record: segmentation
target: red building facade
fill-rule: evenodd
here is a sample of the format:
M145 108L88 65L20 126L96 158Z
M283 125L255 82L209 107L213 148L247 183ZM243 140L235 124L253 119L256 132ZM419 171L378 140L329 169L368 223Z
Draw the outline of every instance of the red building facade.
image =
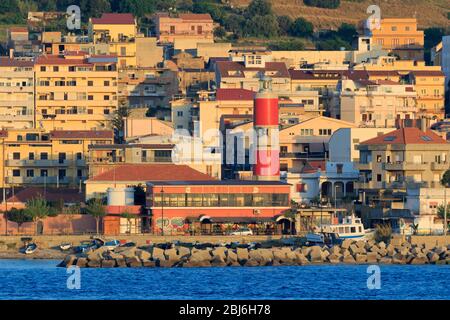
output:
M201 232L208 233L225 234L243 226L253 229L254 233L275 233L281 231L282 225L288 218L283 215L290 209L289 184L276 181L228 181L191 181L147 182L147 210L151 217L152 229L154 233L161 233L164 224L164 234L189 234Z

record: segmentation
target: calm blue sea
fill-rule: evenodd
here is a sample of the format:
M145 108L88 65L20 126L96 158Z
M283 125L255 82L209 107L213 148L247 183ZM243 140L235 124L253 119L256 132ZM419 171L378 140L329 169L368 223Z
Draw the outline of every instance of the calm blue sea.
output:
M239 267L217 268L183 268L165 269L159 268L117 269L81 269L80 289L67 289L67 269L55 267L59 261L51 260L0 260L0 299L450 299L450 266L427 265L423 266L381 266L381 289L368 290L367 285L367 266L330 266L260 267L247 268Z

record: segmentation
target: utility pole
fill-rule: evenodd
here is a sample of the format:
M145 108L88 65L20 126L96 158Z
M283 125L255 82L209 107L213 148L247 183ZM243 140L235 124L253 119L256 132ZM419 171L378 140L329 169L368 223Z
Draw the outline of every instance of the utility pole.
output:
M160 192L161 194L161 233L163 237L164 235L164 191L162 187Z

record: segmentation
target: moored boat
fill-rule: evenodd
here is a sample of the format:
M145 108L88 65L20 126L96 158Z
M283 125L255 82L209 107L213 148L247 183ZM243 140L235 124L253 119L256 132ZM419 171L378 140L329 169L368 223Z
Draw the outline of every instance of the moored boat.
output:
M27 243L24 253L26 254L30 254L34 253L37 249L38 247L36 243L29 243L28 245Z
M367 238L367 234L361 221L361 218L356 217L353 215L344 217L341 223L333 224L325 224L320 227L322 232L333 233L337 234L341 239L355 239L355 240Z

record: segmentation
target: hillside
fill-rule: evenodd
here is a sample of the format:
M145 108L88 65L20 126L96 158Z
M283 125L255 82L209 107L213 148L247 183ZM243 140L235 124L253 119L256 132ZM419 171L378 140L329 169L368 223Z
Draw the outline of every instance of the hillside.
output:
M417 17L420 28L435 27L450 27L450 21L447 16L450 11L450 0L341 0L341 4L339 8L335 9L325 9L305 6L302 0L271 0L274 11L278 15L286 15L294 18L299 17L303 17L312 22L316 28L321 29L334 28L338 26L343 22L358 24L361 20L365 19L369 16L366 12L367 7L372 4L380 5L381 11L381 17ZM251 0L230 0L231 4L238 7L247 6Z

